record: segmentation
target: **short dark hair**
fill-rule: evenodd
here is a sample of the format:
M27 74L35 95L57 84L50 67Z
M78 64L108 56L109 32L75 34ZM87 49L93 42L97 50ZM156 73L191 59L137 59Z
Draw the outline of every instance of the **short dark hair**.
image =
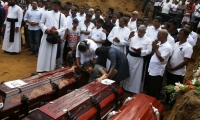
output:
M86 13L86 17L92 17L92 14L90 13Z
M186 21L184 21L180 24L187 24L189 22Z
M80 42L78 46L78 50L82 52L85 52L87 49L89 45L88 45L86 40L84 40Z
M73 21L73 23L79 23L78 19L76 17Z
M121 18L124 20L125 24L129 23L128 22L128 20L124 17Z
M122 18L124 15L124 13L122 12L118 12L118 15L120 15ZM119 17L120 16L118 16L118 17Z
M62 7L61 10L69 11L69 8L66 7Z
M79 6L77 4L73 4L73 6L75 6L78 10L79 8Z
M172 23L176 28L178 25L178 21L175 19L171 19L167 22Z
M118 14L117 13L113 13L112 16L113 17L114 16L118 16Z
M99 57L107 58L108 56L108 52L110 48L111 47L107 47L103 46L98 48L97 48L95 52L95 54Z
M127 17L131 18L131 15L127 14L124 14L123 17Z
M141 18L137 18L137 21L136 22L140 21L140 22L144 23L143 19Z
M157 15L154 19L158 20L158 22L162 22L162 17L158 16Z
M150 18L148 16L144 16L143 19L143 21L145 17L146 18L150 21Z
M86 6L85 5L81 5L78 7L83 7L85 9Z
M96 11L100 11L101 14L102 12L100 8L96 8L95 11L96 14Z
M110 10L112 15L114 11L114 8L112 7L107 8L109 9L109 12Z
M92 60L88 60L90 61L85 61L82 66L83 70L85 67L92 67L93 69L94 65L94 64Z
M182 31L184 34L184 35L189 36L190 32L188 29L183 28L178 32Z
M190 26L190 30L192 31L193 30L193 26L192 23L187 23L185 24Z
M103 24L104 22L104 20L103 19L99 19L98 18L97 23L99 23Z
M56 0L52 3L57 5L60 6L61 6L61 2Z
M70 5L71 7L72 4L69 0L67 3L66 1L66 5Z
M170 23L169 22L165 22L164 25L166 25L167 29L171 28L170 27Z

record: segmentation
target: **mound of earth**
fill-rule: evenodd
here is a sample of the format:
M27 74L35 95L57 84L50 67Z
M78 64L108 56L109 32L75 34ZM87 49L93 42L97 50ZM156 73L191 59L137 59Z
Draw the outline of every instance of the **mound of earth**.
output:
M195 93L195 91L189 91L184 94L184 95L179 98L174 106L172 111L169 117L168 116L168 120L199 120L200 118L200 96Z

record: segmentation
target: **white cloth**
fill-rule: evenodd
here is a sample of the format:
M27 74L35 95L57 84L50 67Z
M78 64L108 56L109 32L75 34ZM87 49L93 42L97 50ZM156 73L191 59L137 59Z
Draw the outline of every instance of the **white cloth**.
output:
M147 37L148 37L152 40L150 41L153 41L157 39L157 35L159 30L161 30L161 27L160 27L156 30L154 26L150 26L150 28L149 26L146 33Z
M42 17L42 12L38 9L35 10L31 9L32 10L28 10L25 14L24 19L24 21L28 20L32 22L38 22L39 24L39 22ZM40 24L36 25L33 26L28 23L28 29L31 30L39 30L40 29L39 25Z
M73 27L72 22L73 24L73 20L76 18L77 20L77 15L74 19L72 16L69 16L65 19L67 19L67 28L70 29Z
M19 27L19 29L17 33L15 31L14 36L14 42L9 42L10 36L10 31L11 23L6 20L5 19L4 24L6 24L5 35L4 34L4 39L2 47L3 50L10 52L17 52L17 53L21 51L21 24L23 16L23 11L18 5L14 5L12 8L11 5L8 9L8 14L7 18L18 19L18 22L15 22L15 27Z
M89 37L90 37L95 40L97 40L100 41L98 40L105 41L106 39L106 35L102 30L104 29L102 27L98 29L96 28L94 28L90 33ZM101 47L102 45L102 43L96 43L98 47Z
M200 4L196 4L198 5L195 5L195 9L193 13L194 16L199 17L200 17L200 13L196 11L199 9L200 11Z
M31 10L32 9L32 5L30 4L29 3L28 10Z
M193 40L192 36L189 35L187 39L187 41L193 48L196 44L196 43L194 39Z
M92 17L92 19L95 19L95 14L93 14ZM100 18L104 20L103 16L101 15L100 14Z
M40 7L37 8L44 14L46 12L45 7L40 8Z
M173 50L175 43L175 41L173 37L168 33L167 41L168 41L172 48Z
M122 28L118 26L117 26L113 28L108 36L108 37L107 39L113 44L110 46L116 48L120 50L124 53L126 54L126 46L128 46L130 42L128 39L130 32L130 30L126 27ZM115 42L112 40L116 37L119 37L117 38L121 41L119 42Z
M130 30L131 31L137 31L137 27L136 23L137 19L135 21L131 21L131 18L130 21L128 23L128 27Z
M165 69L165 67L171 54L172 54L172 50L171 46L167 40L165 43L161 44L159 44L159 46L158 50L161 55L161 57L165 60L161 62L158 58L156 54L154 52L153 56L152 56L150 61L148 70L149 74L149 75L154 76L163 76Z
M165 1L162 6L162 10L161 13L169 14L170 9L172 4L171 2L166 3Z
M195 45L196 43L198 38L198 34L197 33L192 31L189 35L194 39Z
M85 21L86 17L86 16L85 12L83 15L80 15L80 13L77 13L77 18L79 21L80 24L81 22Z
M52 29L50 28L55 27L57 29L58 35L62 35L60 34L67 29L67 25L66 22L65 17L64 15L59 12L56 12L52 10L52 11L45 12L45 13L41 19L39 24L43 32L43 36L42 37L40 46L39 51L37 66L37 72L50 71L55 69L56 62L57 48L57 44L52 44L46 41L47 35L45 32L46 29ZM58 29L59 27L59 20L60 14L61 14L60 25L60 29Z
M128 54L127 58L129 63L129 67L130 77L124 80L123 83L123 88L129 92L138 93L143 91L143 86L144 80L142 80L142 73L144 72L143 69L143 64L144 62L142 57L134 57L129 54ZM135 51L131 49L131 47L136 48L142 48L141 52L141 56L145 56L151 53L152 48L151 41L148 37L144 36L145 37L141 38L136 35L132 38L131 39L130 45L129 48L130 51L134 52Z
M89 48L86 52L82 52L78 50L78 45L79 47L80 41L77 45L76 50L76 58L79 57L80 59L80 63L82 64L86 61L93 60L94 58L98 58L97 57L95 54L95 52L97 48L97 44L93 41L89 39L86 39L88 46L89 44Z
M175 67L184 61L184 58L191 58L193 51L193 49L191 45L187 42L186 42L182 44L180 46L178 41L175 45L175 46L172 56L170 60L170 64L172 68ZM172 74L184 76L186 71L186 66L183 67L177 70L173 71L168 71L171 72Z
M171 13L176 14L177 12L178 4L173 3L171 6L172 11L171 12Z
M95 26L91 21L88 27L86 27L86 26L84 22L84 21L80 23L79 22L78 29L81 31L87 31L91 32L93 27ZM81 34L80 37L80 41L82 41L86 39L88 39L89 35Z

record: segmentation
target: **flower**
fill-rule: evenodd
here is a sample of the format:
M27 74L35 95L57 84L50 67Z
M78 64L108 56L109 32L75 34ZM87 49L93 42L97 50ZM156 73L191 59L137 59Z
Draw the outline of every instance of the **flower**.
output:
M189 85L191 85L192 81L191 83L191 80L188 80L186 84Z
M184 87L184 85L179 82L174 84L179 87Z
M190 85L188 86L188 90L194 90L194 86Z
M177 86L175 86L174 89L177 93L178 92L180 91L180 88Z

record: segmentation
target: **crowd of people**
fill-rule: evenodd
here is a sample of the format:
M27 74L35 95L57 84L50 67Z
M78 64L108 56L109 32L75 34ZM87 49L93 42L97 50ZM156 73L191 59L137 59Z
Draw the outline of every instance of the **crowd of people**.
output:
M65 5L61 5L61 2L57 0L53 2L30 0L30 3L22 9L16 0L7 0L9 1L4 3L4 7L0 5L0 23L1 31L3 38L3 43L2 48L6 54L16 55L21 51L21 27L24 26L24 32L26 41L25 45L30 47L31 55L38 55L36 72L40 73L49 71L66 66L72 67L69 70L81 69L90 74L89 82L96 80L100 82L104 79L109 78L115 80L124 90L134 94L137 94L145 91L145 93L158 99L160 98L162 88L165 82L168 85L177 82L183 83L183 79L186 71L187 64L193 52L193 48L196 44L198 35L194 30L194 25L196 24L183 20L180 29L179 26L179 21L176 17L175 12L169 13L164 12L166 7L164 2L161 14L154 13L152 23L149 17L138 18L139 11L134 11L129 15L122 12L116 13L113 7L109 7L104 15L99 7L94 9L88 6L82 5L79 6L67 1ZM174 3L180 5L185 4L184 0L180 4L175 1L169 4L171 7ZM166 98L166 104L169 101L169 96L167 93ZM167 104L166 105L166 109L170 109L171 105ZM195 10L188 12L199 12L195 6ZM168 81L165 81L163 77L165 75ZM189 5L185 6L190 6L192 2L189 0ZM175 11L173 7L168 10ZM168 15L173 16L172 18L167 17ZM177 9L176 15L178 13L179 7ZM157 10L157 6L153 9ZM191 19L193 14L190 14ZM156 3L161 1L154 1ZM186 9L182 11L187 11L187 7Z

